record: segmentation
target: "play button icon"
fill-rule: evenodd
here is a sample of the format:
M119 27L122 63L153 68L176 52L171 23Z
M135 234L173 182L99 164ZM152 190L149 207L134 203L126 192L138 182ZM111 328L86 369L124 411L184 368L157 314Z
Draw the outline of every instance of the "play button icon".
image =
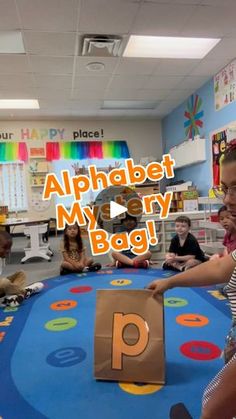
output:
M111 201L110 204L110 218L112 219L126 212L127 212L127 208L124 206L117 203L113 201Z
M109 233L114 233L119 232L122 226L122 222L127 216L136 218L137 224L141 218L143 213L143 209L142 200L135 191L135 190L129 187L124 185L118 186L111 186L101 191L97 196L94 205L96 208L96 216L98 227L105 230Z

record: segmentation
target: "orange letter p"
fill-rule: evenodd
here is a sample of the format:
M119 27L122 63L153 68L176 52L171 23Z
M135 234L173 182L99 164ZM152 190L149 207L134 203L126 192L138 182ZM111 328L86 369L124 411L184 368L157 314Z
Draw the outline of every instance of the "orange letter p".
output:
M140 355L146 348L148 343L149 337L149 330L146 322L141 316L136 314L132 314L114 313L113 320L113 331L112 354L112 369L122 370L123 366L122 360L122 356L125 355L133 357ZM124 340L123 336L125 327L132 324L138 329L138 340L133 344L127 344Z

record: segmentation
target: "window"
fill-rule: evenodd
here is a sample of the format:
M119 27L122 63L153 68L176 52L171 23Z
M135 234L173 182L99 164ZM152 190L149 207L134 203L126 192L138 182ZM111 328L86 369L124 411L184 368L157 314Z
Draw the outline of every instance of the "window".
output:
M20 162L10 162L6 163L0 163L0 204L8 206L9 211L19 211L26 210L27 208L26 184L25 169L24 163Z

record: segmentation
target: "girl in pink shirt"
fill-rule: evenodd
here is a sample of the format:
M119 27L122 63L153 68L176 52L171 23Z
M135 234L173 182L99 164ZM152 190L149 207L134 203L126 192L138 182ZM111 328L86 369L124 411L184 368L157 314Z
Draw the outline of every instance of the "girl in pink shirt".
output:
M236 225L234 221L233 222L232 217L226 206L222 206L218 211L219 221L222 226L226 231L226 233L224 237L223 244L226 248L228 254L235 250L236 248Z

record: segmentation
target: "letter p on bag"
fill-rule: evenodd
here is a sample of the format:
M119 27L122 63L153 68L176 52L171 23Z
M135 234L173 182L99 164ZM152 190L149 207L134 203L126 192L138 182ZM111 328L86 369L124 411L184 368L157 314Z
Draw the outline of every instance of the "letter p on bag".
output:
M149 333L148 326L145 320L141 316L136 314L132 314L114 313L113 322L113 330L112 332L113 336L112 359L112 368L120 370L123 368L123 364L122 360L123 356L137 356L141 354L145 349L148 343ZM131 341L130 344L126 343L125 338L125 328L130 325L134 325L137 329L138 333L138 339L135 343Z
M163 309L163 297L152 298L152 291L141 289L115 289L97 290L94 347L94 375L96 379L133 382L151 383L164 384L165 380L164 322Z

